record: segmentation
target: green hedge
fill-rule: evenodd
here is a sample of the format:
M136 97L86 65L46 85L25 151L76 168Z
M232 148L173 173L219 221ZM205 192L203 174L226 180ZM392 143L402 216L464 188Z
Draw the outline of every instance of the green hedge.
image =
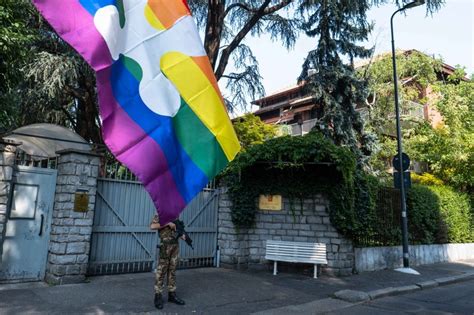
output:
M434 193L438 194L439 200L441 218L440 237L444 238L451 243L455 243L474 242L474 234L471 215L471 205L468 197L466 194L457 192L446 186L436 186L434 187L430 187Z
M458 192L447 186L431 186L415 184L408 190L407 199L408 225L409 231L409 242L414 245L425 244L462 243L474 241L474 226L471 203L467 194ZM364 185L358 185L363 191L358 192L369 191L372 196L376 195L374 209L370 207L357 207L363 211L356 216L360 225L356 233L351 234L355 245L360 247L381 246L392 246L401 244L400 202L400 196L398 191L392 188L376 186L372 179L370 186Z
M407 205L409 229L409 240L411 244L423 244L446 243L448 240L440 235L440 204L438 195L433 192L431 186L415 185L408 191L407 198Z
M474 233L472 223L470 198L465 194L458 192L447 186L430 186L414 185L408 192L407 204L409 220L410 240L412 244L453 243L461 243L474 241Z

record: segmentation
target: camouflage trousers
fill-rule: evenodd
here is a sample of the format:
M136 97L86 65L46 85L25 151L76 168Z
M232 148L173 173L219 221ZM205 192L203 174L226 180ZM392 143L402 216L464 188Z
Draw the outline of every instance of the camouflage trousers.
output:
M155 293L161 294L164 289L164 285L165 277L167 278L167 282L168 292L176 292L176 270L179 260L178 256L179 252L179 244L165 244L161 243L159 257L159 263L156 270L155 279L155 286L154 284Z

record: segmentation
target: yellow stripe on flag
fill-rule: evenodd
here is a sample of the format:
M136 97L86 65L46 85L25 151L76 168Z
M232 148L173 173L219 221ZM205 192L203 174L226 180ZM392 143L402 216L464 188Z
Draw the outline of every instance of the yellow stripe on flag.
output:
M170 52L163 55L160 61L161 70L165 75L175 86L184 100L191 108L197 116L216 138L229 161L233 159L240 149L240 145L234 130L221 99L219 92L213 86L201 69L191 57L179 52Z

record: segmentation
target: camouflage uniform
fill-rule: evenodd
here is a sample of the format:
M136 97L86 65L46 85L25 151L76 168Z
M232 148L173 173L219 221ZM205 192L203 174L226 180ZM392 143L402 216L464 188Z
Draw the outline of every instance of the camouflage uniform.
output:
M168 292L176 292L176 276L175 274L179 259L178 257L179 251L179 246L178 241L176 238L176 232L168 226L159 230L160 238L161 241L159 253L159 263L156 270L155 279L155 293L159 294L163 293L165 276L167 276ZM158 223L159 219L157 215L153 219L153 223Z

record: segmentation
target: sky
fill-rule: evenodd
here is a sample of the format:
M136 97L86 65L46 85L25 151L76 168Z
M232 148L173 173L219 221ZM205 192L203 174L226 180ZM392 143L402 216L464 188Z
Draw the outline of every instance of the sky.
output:
M437 57L441 57L445 63L454 66L459 64L466 67L468 75L474 73L474 0L447 0L442 9L430 16L426 16L426 10L424 6L410 9L406 11L406 15L398 13L394 19L395 45L397 49L415 49ZM245 41L251 47L259 63L260 71L263 78L263 83L267 95L286 87L294 85L301 71L301 66L309 50L313 49L316 44L316 39L301 35L293 50L288 51L277 42L272 43L270 39L264 36L258 39L252 38ZM365 46L369 47L376 46L376 53L387 52L391 50L390 26L390 16L397 8L393 5L386 5L371 9L367 17L375 23L374 29Z

